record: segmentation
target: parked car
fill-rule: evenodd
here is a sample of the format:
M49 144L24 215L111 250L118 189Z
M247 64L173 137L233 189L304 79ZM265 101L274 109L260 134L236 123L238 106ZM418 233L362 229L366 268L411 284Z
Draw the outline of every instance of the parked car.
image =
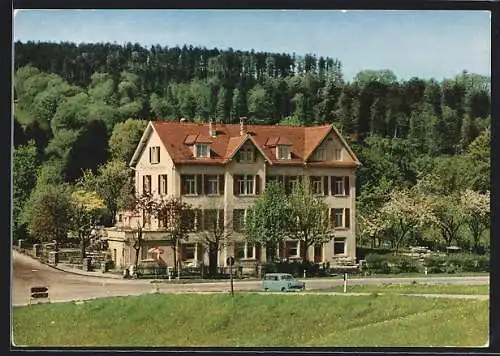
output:
M305 290L305 282L300 281L294 278L291 274L281 273L269 273L264 276L262 284L263 291L280 291L284 292Z

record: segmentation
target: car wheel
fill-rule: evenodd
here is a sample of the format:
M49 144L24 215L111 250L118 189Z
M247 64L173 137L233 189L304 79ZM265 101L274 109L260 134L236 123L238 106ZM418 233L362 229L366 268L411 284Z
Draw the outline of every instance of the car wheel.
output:
M267 292L270 290L267 288L265 288L264 291Z
M286 290L285 286L284 288L283 286L281 289L282 292L285 292Z

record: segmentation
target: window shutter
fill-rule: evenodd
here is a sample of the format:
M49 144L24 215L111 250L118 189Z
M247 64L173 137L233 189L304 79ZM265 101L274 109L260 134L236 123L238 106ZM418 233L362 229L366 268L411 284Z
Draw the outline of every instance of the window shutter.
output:
M197 195L202 194L202 189L203 191L202 184L203 184L202 179L203 178L201 174L195 176L196 180L196 186L197 184L196 190L197 188Z
M335 226L335 212L333 208L330 208L330 224L333 229Z
M257 149L253 148L253 154L252 152L253 157L253 161L256 162L257 158Z
M260 244L256 244L255 247L255 257L259 262L261 258L261 246Z
M186 186L186 177L183 175L181 175L181 194L184 195L185 195L187 191Z
M146 176L143 176L142 179L142 193L145 194L146 192Z
M345 176L344 187L345 191L345 195L349 195L349 189L350 191L349 184L349 176Z
M282 187L284 184L284 177L280 175L281 176L277 176L277 181Z
M344 214L345 212L345 228L350 228L350 208L346 208Z
M164 194L168 194L168 177L165 173L164 177L164 181L165 187Z
M233 195L237 196L239 195L238 186L238 181L240 178L240 176L236 175L234 175L233 178Z
M152 149L153 148L149 147L149 161L151 164L152 160Z
M240 151L236 152L235 157L234 155L236 162L240 162L240 152L238 152Z
M209 183L207 177L207 175L203 175L202 180L203 178L203 184L204 182L203 187L204 189L203 194L208 194L209 190Z
M330 186L331 194L334 195L335 195L335 177L333 176L330 177L330 183L331 181Z
M258 195L260 194L260 183L261 179L259 175L255 175L255 194Z
M160 163L160 147L157 147L157 163Z
M219 175L219 193L220 195L224 195L225 177L224 175Z
M219 209L218 212L218 225L221 230L225 229L224 228L224 211L223 209Z
M324 176L323 179L323 184L324 194L326 197L329 193L328 184L328 180L329 182L328 176Z
M288 194L292 193L291 192L290 181L290 177L288 176L286 176L284 177L285 191Z
M162 184L161 186L162 180L162 175L160 175L162 174L158 175L157 184L158 182L157 189L158 194L162 194L163 193L162 190Z

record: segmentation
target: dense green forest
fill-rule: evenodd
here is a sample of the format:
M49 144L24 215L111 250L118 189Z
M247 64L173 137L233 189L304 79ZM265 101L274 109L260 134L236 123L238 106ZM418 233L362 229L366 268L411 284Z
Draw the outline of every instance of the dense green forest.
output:
M15 42L14 197L14 238L26 237L33 232L33 217L38 208L50 206L67 194L66 186L92 184L107 203L108 215L102 222L113 224L112 214L124 203L119 195L128 189L127 164L147 120L178 120L183 117L196 121L238 122L240 116L247 116L253 123L270 124L308 125L334 123L350 141L363 166L358 170L358 240L363 244L401 246L412 244L423 244L436 247L453 244L482 251L488 248L490 169L490 78L464 71L455 77L440 81L430 78L399 80L391 70L363 70L351 81L344 80L340 60L309 54L299 56L294 54L212 49L189 46L178 47L156 46L146 48L138 44L92 44ZM114 192L106 192L102 182L117 182Z

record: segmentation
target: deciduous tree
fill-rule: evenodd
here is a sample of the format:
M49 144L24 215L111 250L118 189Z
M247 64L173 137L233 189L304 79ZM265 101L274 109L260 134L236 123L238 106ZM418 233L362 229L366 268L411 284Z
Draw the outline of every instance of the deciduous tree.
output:
M244 231L245 235L249 242L262 244L266 249L266 260L271 261L275 259L276 249L277 245L285 239L287 229L290 223L291 213L285 192L282 186L275 182L270 182L266 187L263 193L256 201L247 215Z

